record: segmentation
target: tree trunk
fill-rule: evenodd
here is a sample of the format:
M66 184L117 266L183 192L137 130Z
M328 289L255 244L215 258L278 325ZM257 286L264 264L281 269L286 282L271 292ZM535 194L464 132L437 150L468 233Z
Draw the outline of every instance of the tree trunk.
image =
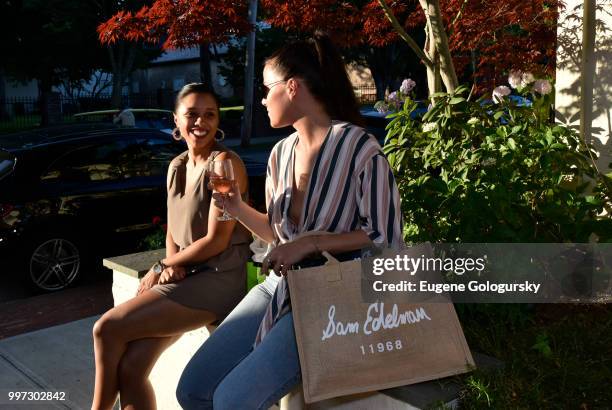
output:
M379 48L371 48L366 56L366 63L371 72L376 89L376 100L384 100L387 88L392 84L390 84L392 80L389 68L393 62L390 62L391 53L389 49L390 45Z
M254 72L255 56L256 34L255 27L257 16L257 0L250 0L248 16L249 22L253 27L253 31L248 34L246 50L244 104L243 121L241 129L241 143L242 147L249 147L253 124L254 86Z
M7 112L8 105L6 100L5 85L5 80L4 69L0 68L0 119L4 119L8 117Z
M440 75L447 92L453 92L458 85L458 81L449 48L448 39L443 23L442 16L438 0L418 0L425 14L429 31L428 30L429 39L435 46L437 54L439 58L439 63L434 63L434 66L438 66ZM428 78L430 70L428 68Z
M443 91L442 90L440 71L440 63L439 54L435 43L433 40L433 32L428 21L425 28L426 34L425 48L424 51L428 57L433 63L431 66L427 66L427 77L429 93L430 96L435 93ZM431 103L433 104L435 100L431 99Z
M122 108L122 94L123 80L122 75L120 70L118 71L113 70L112 86L111 99L111 108Z
M201 81L209 86L214 89L212 82L211 59L211 55L209 47L210 43L207 42L200 45L200 77Z
M113 76L112 81L111 107L116 108L122 108L122 88L126 79L128 79L129 75L132 71L136 52L136 43L127 43L122 41L115 45L108 47L109 58L110 58Z
M41 115L41 126L46 126L50 124L49 107L49 103L51 91L52 90L51 81L44 79L38 79L39 102L39 106Z

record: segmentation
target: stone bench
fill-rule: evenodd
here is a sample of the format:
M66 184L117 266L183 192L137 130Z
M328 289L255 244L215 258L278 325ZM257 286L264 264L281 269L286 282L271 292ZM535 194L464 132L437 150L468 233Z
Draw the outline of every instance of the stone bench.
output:
M459 396L461 385L452 377L431 381L379 391L335 398L309 404L305 404L301 387L293 391L282 399L280 405L281 410L403 410L416 410L435 407L436 408L444 402L444 408L454 409L459 407ZM476 366L480 369L493 369L502 367L503 363L496 359L480 353L472 352Z
M307 405L304 402L300 387L283 398L280 403L280 410L386 410L410 410L426 408L436 403L444 403L451 408L456 408L458 400L459 386L452 378L448 378L385 390L380 392L373 392L331 399ZM161 355L151 373L150 380L155 391L158 408L166 410L181 409L175 397L176 386L183 370L190 359L214 329L214 326L209 329L205 327L187 332ZM124 302L134 296L138 287L140 278L145 275L153 264L165 256L165 249L150 251L104 259L103 266L113 270L113 281L112 290L115 306ZM502 364L498 360L472 351L477 367L482 368L500 367Z

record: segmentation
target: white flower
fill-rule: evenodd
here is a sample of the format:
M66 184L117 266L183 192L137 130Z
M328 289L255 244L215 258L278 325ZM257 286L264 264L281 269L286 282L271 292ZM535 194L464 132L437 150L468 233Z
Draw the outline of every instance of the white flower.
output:
M513 89L515 89L521 85L522 75L521 71L515 70L511 70L509 74L508 81L508 82Z
M467 122L467 124L472 125L478 124L481 121L476 117L471 117Z
M534 91L538 92L539 94L544 95L549 94L552 90L552 86L548 80L545 79L535 80L533 87Z
M536 80L535 79L532 73L528 72L524 72L521 79L521 87L525 87L534 82Z
M416 85L416 82L409 78L408 79L404 79L400 87L400 92L404 94L409 94Z
M511 92L510 88L502 85L503 86L499 86L494 89L492 94L493 100L496 103L500 103L504 96L508 96Z
M433 130L437 127L437 124L432 122L428 122L430 123L424 123L423 126L423 132L429 132Z
M394 91L388 95L387 100L390 102L397 102L399 101L399 97L397 91Z

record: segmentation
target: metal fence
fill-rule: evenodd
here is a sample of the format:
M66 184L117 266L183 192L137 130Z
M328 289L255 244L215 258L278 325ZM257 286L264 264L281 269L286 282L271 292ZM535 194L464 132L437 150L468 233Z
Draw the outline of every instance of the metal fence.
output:
M0 134L38 126L41 122L41 104L39 99L34 97L11 97L7 98L0 98ZM49 102L50 119L52 123L69 123L74 121L73 114L91 111L112 109L110 94L102 94L90 95L84 94L74 97L53 93ZM174 93L168 90L159 90L158 92L142 94L134 94L123 96L122 101L123 105L128 105L133 108L155 108L172 109ZM359 104L374 104L377 100L375 86L360 86L354 88Z
M0 132L4 133L37 126L41 124L41 102L39 98L31 97L9 97L0 99ZM77 113L111 109L111 94L81 95L74 97L62 95L58 93L52 93L48 102L50 118L53 123L68 123L74 121L73 115ZM128 105L133 108L162 108L171 109L173 96L171 93L158 92L147 94L134 94L122 97L122 105Z
M358 87L354 87L354 91L358 101L361 104L373 104L377 101L376 94L376 86L360 86Z

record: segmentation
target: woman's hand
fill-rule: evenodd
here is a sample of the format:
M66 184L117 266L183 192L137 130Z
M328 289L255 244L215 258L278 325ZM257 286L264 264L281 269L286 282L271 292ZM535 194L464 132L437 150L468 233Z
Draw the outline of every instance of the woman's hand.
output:
M158 283L160 276L159 274L155 274L151 268L147 273L140 281L136 296L140 295L140 294L156 285Z
M222 211L225 204L225 208L228 213L235 217L238 216L239 210L242 203L242 198L240 193L240 189L239 185L237 181L233 181L231 190L226 194L222 194L218 192L213 192L212 197L213 201L212 202L215 207Z
M297 263L318 251L315 242L316 238L312 236L306 237L281 245L272 250L264 260L263 260L261 272L267 275L268 273L268 269L272 269L276 273L277 277L281 275L285 276L292 265Z
M179 281L185 278L186 274L185 268L180 266L168 266L161 274L159 280L159 284L164 284Z

